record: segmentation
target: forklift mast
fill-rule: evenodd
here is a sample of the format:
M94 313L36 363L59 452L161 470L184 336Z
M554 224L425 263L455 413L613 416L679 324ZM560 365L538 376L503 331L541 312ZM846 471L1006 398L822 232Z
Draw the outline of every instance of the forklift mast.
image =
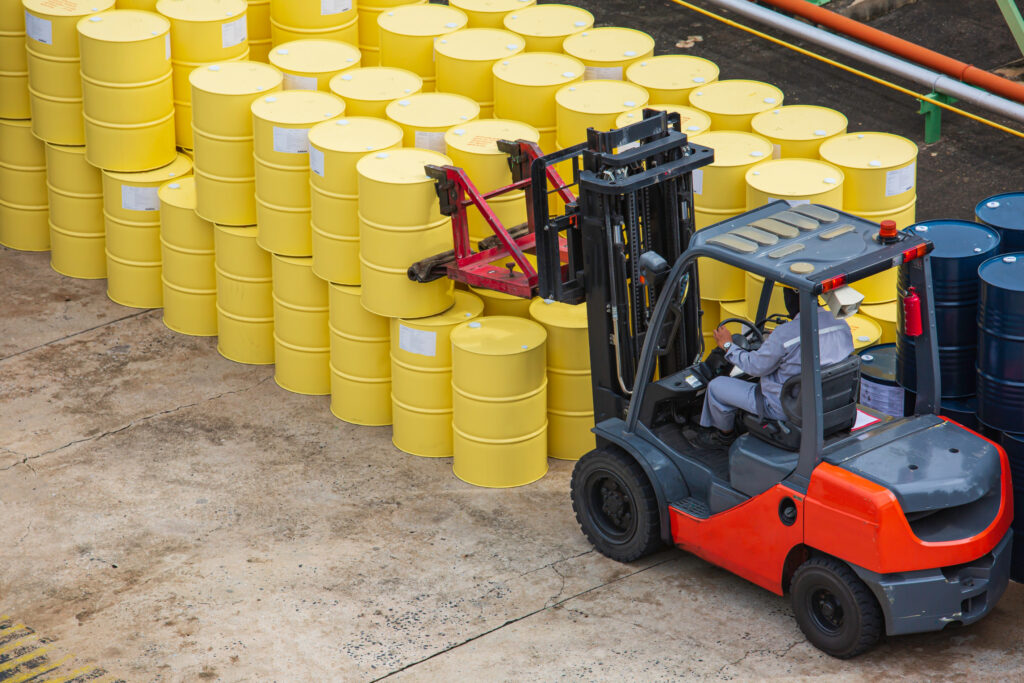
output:
M713 162L713 150L691 143L681 131L679 114L647 110L643 121L607 133L588 128L586 142L537 159L531 167L531 206L535 225L539 296L570 304L585 303L587 307L595 421L626 415L651 317L671 267L685 251L694 232L693 171ZM666 377L698 360L702 346L696 264L683 277L671 322L658 332L658 374ZM578 186L578 201L566 204L564 214L552 217L549 205L548 168L571 163L573 180Z

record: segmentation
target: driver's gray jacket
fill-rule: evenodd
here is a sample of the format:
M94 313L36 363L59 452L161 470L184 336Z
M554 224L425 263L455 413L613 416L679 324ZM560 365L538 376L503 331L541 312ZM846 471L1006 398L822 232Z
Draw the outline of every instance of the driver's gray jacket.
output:
M770 413L783 415L780 399L782 387L787 380L801 372L801 361L799 313L794 319L779 326L767 336L758 350L746 351L734 345L727 351L726 358L738 368L749 375L760 378L760 388ZM825 367L842 361L854 351L851 328L845 320L837 320L828 309L819 306L818 313L820 365Z

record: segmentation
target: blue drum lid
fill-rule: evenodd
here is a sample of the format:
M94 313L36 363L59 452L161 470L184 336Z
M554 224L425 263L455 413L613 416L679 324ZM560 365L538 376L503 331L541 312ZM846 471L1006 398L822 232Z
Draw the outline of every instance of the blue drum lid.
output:
M973 222L957 220L938 220L919 223L910 228L920 236L932 242L936 246L931 253L932 258L955 259L997 253L1000 242L1000 235L990 227ZM1021 208L1024 209L1024 195L1021 199Z
M1024 230L1024 192L1016 192L996 195L983 200L976 206L975 213L978 218L987 224L998 228L1012 230Z
M861 364L861 375L881 384L896 385L896 347L894 343L888 343L874 346L864 349L860 352Z
M990 286L1012 292L1024 292L1024 252L1006 254L992 258L984 262L979 268L979 277Z

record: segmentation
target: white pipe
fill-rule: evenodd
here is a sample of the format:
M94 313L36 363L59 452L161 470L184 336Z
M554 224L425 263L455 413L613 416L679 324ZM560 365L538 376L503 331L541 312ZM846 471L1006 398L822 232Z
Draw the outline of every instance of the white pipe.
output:
M772 10L763 8L747 0L707 0L708 2L784 32L791 34L832 51L925 86L932 90L978 106L1018 122L1024 123L1024 105L1009 100L972 86L950 77L888 54L842 36L791 18Z

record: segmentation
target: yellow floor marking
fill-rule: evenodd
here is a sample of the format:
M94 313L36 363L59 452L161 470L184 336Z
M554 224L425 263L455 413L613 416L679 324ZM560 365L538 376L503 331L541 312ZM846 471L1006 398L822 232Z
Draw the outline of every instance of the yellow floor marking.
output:
M0 672L6 671L17 667L26 662L37 658L43 655L48 651L49 647L42 647L20 656L16 658L0 664ZM4 683L10 683L10 680L9 680Z
M93 672L97 668L92 665L88 665L65 675L55 678L51 678L41 682L42 683L64 683L80 676Z
M44 668L39 668L27 671L5 681L5 683L23 683L44 674L54 670L64 664L71 656L66 656L55 662L42 664Z
M31 633L26 635L0 647L0 655L2 655L17 648L22 646L28 642L37 638L37 634Z
M11 627L0 630L0 637L5 637L11 634L16 632L28 628L23 624L19 623L11 626Z

